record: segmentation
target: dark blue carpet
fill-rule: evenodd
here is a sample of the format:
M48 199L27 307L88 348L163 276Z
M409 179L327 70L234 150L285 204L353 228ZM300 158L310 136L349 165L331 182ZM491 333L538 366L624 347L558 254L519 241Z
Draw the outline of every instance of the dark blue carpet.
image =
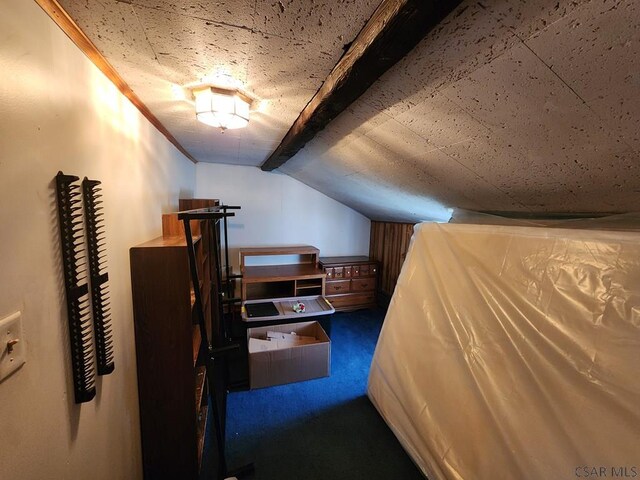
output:
M351 313L334 314L331 324L332 356L331 377L250 391L231 393L228 398L227 415L227 457L229 468L254 461L255 471L253 478L260 480L327 480L424 479L366 396L367 377L375 346L384 316L384 310L365 310Z

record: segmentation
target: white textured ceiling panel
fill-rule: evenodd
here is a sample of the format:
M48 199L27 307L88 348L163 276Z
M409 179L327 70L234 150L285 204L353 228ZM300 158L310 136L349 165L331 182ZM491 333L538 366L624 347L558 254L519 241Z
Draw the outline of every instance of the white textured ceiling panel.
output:
M544 33L533 36L526 43L549 67L571 86L576 93L613 131L618 132L635 151L640 151L640 25L640 4L633 0L612 2L594 2L584 6L548 28Z
M146 37L144 29L139 20L132 5L121 2L104 2L100 0L85 0L81 2L72 2L63 0L59 2L93 42L100 45L100 51L113 66L118 65L118 71L121 75L125 75L121 70L145 71L145 76L155 75L161 78L164 74L162 67L156 60L156 55Z
M489 129L443 93L438 92L422 102L415 107L396 116L395 120L414 132L422 138L428 139L429 143L436 147L443 147L467 141L473 138L489 134Z
M595 169L610 156L629 150L617 133L609 130L585 104L524 45L519 44L490 64L477 70L466 78L457 82L445 92L466 109L472 116L490 129L489 139L499 146L502 153L515 149L516 155L502 157L502 161L495 163L493 169L478 171L492 177L512 172L498 184L504 189L525 187L533 191L539 186L556 183L565 176L563 185L584 183ZM522 174L525 165L526 175Z
M517 39L509 29L496 17L488 14L486 6L478 2L465 2L429 34L426 40L417 45L415 49L388 72L361 97L364 102L385 110L391 115L396 115L421 103L443 86L463 77L501 54L508 48L516 43Z
M526 41L527 46L554 72L568 84L580 98L588 103L594 99L605 97L623 88L630 87L640 88L640 50L637 45L640 40L640 4L635 0L622 1L595 1L584 5Z
M376 219L416 220L431 204L433 219L442 214L442 206L482 210L550 213L593 212L619 212L636 210L640 187L640 8L635 0L560 1L512 1L466 2L309 144L281 170L354 206L361 195L350 176L357 176L383 186L384 196L369 196L364 212ZM415 195L402 214L395 204L386 203L392 192ZM357 174L343 174L340 164ZM356 136L340 129L363 132ZM367 115L355 115L354 111L368 111Z
M380 4L380 0L314 0L310 1L290 0L277 0L263 1L257 0L255 4L255 21L254 28L259 31L285 38L294 38L299 41L320 45L324 45L322 53L332 55L336 48L342 49L344 45L351 42L372 14L376 7Z
M406 158L412 158L418 152L426 152L437 149L438 147L393 118L368 132L354 141L367 142L374 150L378 146L396 154L399 160Z
M127 3L131 3L160 11L171 12L184 16L202 19L211 22L250 29L254 26L254 10L255 0L217 0L213 1L151 0L119 0Z
M640 4L635 0L491 0L464 2L405 57L279 170L376 219L399 220L447 219L450 208L528 212L618 212L636 210L640 186ZM214 2L154 0L64 0L60 2L149 108L188 151L200 161L259 166L275 148L379 3L375 0L270 0L218 0ZM196 122L191 102L174 98L171 85L191 83L219 68L233 76L261 101L255 106L248 129L222 133Z
M538 32L547 28L579 8L581 5L591 3L591 0L557 0L553 1L545 0L494 0L487 2L479 2L483 9L504 28L508 28L518 39L525 40ZM610 5L615 2L606 0Z
M238 81L246 83L249 52L252 33L249 29L233 27L169 11L145 7L133 6L135 13L144 30L146 37L166 75L168 81L178 84L187 84L195 81L213 71L223 70Z

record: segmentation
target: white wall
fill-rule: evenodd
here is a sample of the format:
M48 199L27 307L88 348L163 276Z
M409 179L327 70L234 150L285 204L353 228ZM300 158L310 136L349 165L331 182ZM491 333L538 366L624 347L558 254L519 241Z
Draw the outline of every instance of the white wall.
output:
M19 309L23 314L28 363L0 384L0 478L25 480L114 479L142 478L136 372L128 248L161 233L161 212L176 209L178 196L193 194L196 168L159 134L71 42L32 0L0 0L0 305L0 319ZM106 228L115 348L115 372L98 381L98 395L90 404L74 404L68 344L68 333L61 272L53 178L58 170L100 180L104 183Z
M292 178L284 174L265 172L256 167L199 163L197 167L196 184L196 196L202 198L217 198L229 205L239 205L243 208L230 220L229 239L232 254L231 263L237 268L237 247L249 246L296 245L312 245L320 249L321 256L355 255L369 255L370 221L361 214Z

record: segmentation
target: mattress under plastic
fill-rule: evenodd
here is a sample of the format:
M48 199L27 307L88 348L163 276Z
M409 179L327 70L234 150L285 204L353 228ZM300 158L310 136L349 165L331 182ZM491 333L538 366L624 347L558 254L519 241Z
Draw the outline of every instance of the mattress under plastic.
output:
M368 385L368 396L424 474L431 480L453 479L476 480L570 480L582 478L640 478L640 237L638 233L488 225L422 224L417 226L375 350Z

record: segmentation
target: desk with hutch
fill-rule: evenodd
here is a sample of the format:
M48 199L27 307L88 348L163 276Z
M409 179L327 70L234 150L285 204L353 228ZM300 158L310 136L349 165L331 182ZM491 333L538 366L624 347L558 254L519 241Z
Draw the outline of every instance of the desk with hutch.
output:
M296 246L294 247L274 247L242 248L239 253L242 278L242 288L241 297L242 301L262 299L302 296L320 295L324 296L326 273L318 267L319 255L319 250L312 246ZM294 255L302 257L300 263L280 265L247 265L247 257L293 256Z

